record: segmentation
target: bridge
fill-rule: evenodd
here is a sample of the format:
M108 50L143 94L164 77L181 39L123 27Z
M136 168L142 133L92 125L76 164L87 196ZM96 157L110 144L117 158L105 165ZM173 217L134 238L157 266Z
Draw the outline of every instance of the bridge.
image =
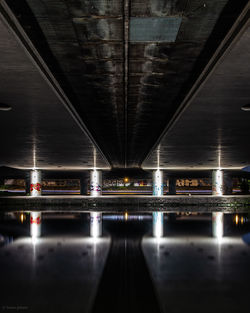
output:
M134 206L135 210L153 212L161 226L164 212L181 210L196 211L200 204L220 222L223 212L248 212L250 197L232 195L232 184L229 179L235 175L246 181L250 175L242 170L249 166L250 149L249 142L250 125L249 121L250 101L250 71L248 67L250 52L249 1L165 1L113 1L111 6L109 1L50 1L28 0L24 1L2 0L0 4L0 134L1 138L0 175L2 182L14 170L28 181L27 197L4 197L0 199L1 208L8 208L14 205L16 210L23 208L34 209L35 216L47 206L55 208L60 205L91 211L93 215L102 210L129 210ZM102 196L102 176L109 172L127 173L131 170L153 176L152 197L111 198ZM86 179L90 180L90 198L41 197L43 175L50 172L67 177L74 175L82 177L82 194L86 193ZM191 197L163 196L163 182L169 180L170 194L175 195L175 182L170 182L172 176L193 175L198 172L209 172L212 180L212 197ZM98 222L102 216L98 214Z

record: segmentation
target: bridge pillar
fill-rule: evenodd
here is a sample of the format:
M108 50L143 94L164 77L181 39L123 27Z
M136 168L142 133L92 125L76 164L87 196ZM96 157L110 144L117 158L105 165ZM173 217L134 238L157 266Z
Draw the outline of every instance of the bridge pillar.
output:
M176 195L176 178L174 177L169 177L169 190L168 194L171 195Z
M101 171L93 170L90 174L90 196L95 197L101 196L102 194L102 175ZM91 212L90 215L90 236L93 237L100 237L102 234L102 213L96 212Z
M40 212L31 212L30 215L30 234L32 238L36 238L41 236L41 229L42 213Z
M90 174L90 196L97 197L102 195L102 175L101 171L93 170Z
M218 239L223 237L224 225L224 214L221 212L213 212L212 215L212 236L218 238ZM217 196L222 196L223 194L223 187L224 189L223 182L223 171L221 170L213 170L212 175L212 195Z
M163 227L164 223L164 216L162 212L153 212L152 215L152 222L153 232L152 230L153 236L158 238L163 236L164 231ZM153 195L156 196L162 196L163 194L163 171L157 170L155 171L153 171Z
M41 196L42 190L42 178L41 171L39 170L32 170L30 173L30 196Z
M213 170L212 173L212 195L218 196L222 196L223 194L223 171L221 170Z

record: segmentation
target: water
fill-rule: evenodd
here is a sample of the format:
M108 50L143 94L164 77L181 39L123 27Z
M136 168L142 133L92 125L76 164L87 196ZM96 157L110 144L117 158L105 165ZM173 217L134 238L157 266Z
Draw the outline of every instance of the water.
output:
M103 238L89 238L89 214L78 214L66 213L60 214L43 214L42 229L42 237L32 241L29 235L29 218L18 214L1 215L0 232L4 240L0 246L0 274L1 280L0 311L18 310L28 312L175 312L248 312L248 294L250 274L250 247L245 237L250 231L250 226L246 215L233 216L229 214L225 215L224 226L225 236L220 240L211 237L211 215L181 216L177 217L165 215L164 226L165 231L164 238L152 238L152 225L151 214L137 215L103 215Z

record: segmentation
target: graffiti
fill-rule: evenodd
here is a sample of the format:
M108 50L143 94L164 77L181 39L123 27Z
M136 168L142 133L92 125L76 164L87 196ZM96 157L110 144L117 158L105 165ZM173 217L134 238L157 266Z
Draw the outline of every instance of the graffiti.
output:
M96 183L92 183L90 186L90 191L102 192L101 191L101 186L100 185Z
M31 215L30 220L30 224L37 224L37 225L41 224L41 219L39 215L37 218L33 218Z
M37 184L30 184L30 191L37 190L37 191L41 191L41 184L39 183L35 183Z

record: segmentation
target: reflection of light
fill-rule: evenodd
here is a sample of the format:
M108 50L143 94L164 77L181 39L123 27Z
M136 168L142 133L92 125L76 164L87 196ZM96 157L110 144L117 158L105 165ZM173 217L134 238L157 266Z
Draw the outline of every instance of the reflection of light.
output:
M241 224L245 223L244 222L244 219L242 215L241 220Z
M128 212L125 212L125 219L127 222L128 218Z
M235 220L236 225L238 225L239 219L238 213L237 215L236 213Z
M21 223L23 223L24 219L24 214L22 212L20 216Z
M163 236L163 213L161 212L153 212L153 236L157 238L159 238Z
M91 237L96 238L100 236L101 236L102 220L102 214L97 212L92 212L90 218L91 219L90 224L91 224L90 228Z
M219 240L220 239L223 237L223 213L221 212L214 212L216 213L212 213L213 235L215 237Z
M37 236L32 236L32 244L35 245L37 244L38 240Z

